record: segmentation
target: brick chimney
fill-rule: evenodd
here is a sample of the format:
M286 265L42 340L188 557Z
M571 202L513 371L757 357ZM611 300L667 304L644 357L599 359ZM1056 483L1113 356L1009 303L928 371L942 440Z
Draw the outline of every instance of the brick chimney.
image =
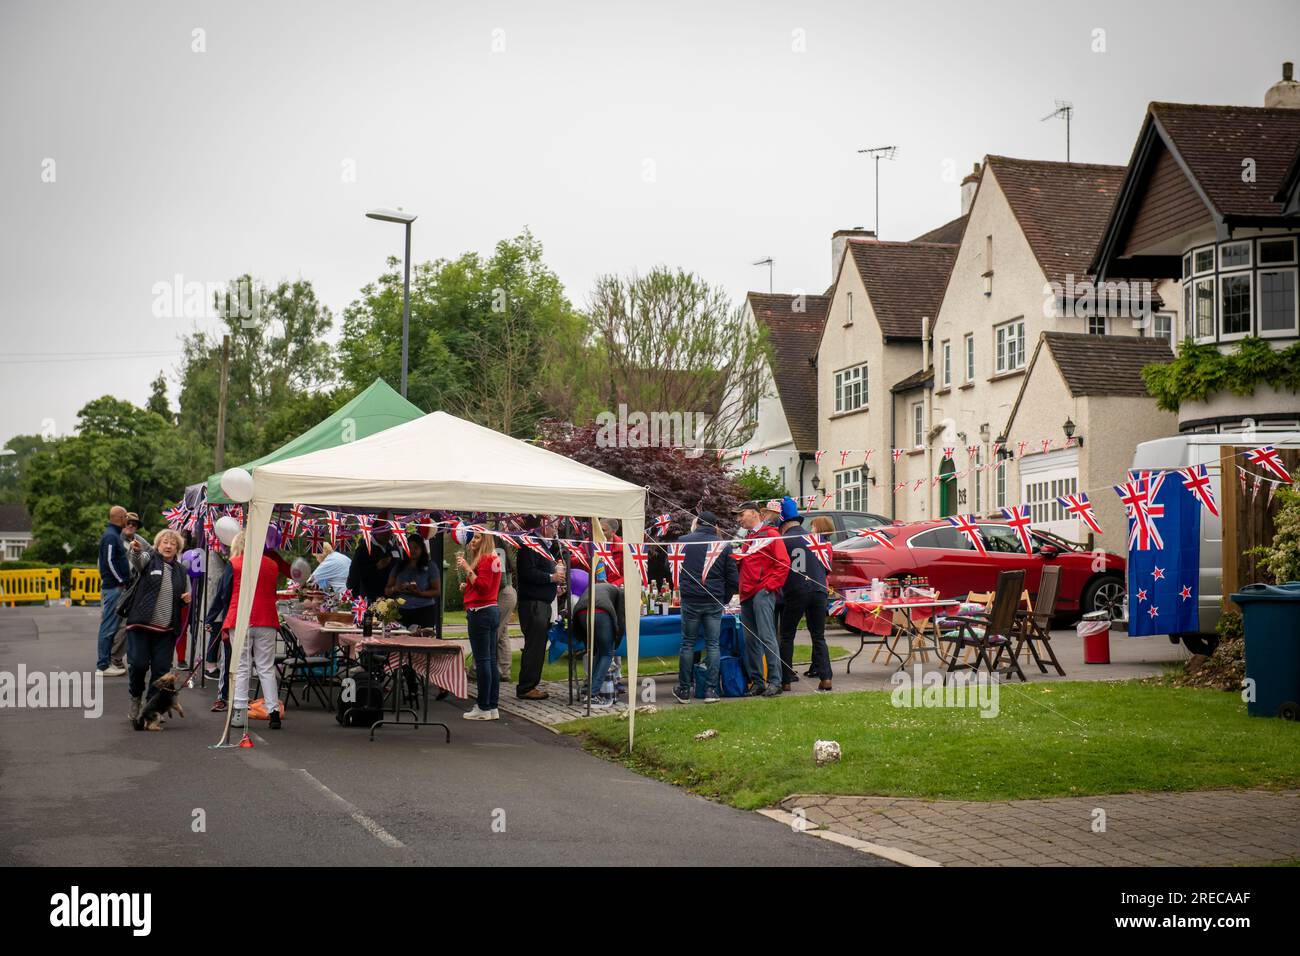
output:
M1282 63L1282 79L1269 88L1265 95L1264 102L1265 107L1272 108L1300 108L1300 84L1293 79L1293 64L1290 60Z
M832 264L831 283L833 284L838 276L839 269L850 239L876 239L875 232L861 227L854 227L850 229L843 229L835 231L832 238Z
M981 166L980 162L975 162L971 173L961 180L961 216L968 215L974 199L981 173Z

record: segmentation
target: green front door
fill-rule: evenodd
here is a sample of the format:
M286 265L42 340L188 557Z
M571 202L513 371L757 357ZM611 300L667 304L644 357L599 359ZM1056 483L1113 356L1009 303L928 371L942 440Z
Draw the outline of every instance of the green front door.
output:
M939 471L940 483L939 508L939 517L948 517L956 514L956 497L955 466L952 460L945 458L941 463Z

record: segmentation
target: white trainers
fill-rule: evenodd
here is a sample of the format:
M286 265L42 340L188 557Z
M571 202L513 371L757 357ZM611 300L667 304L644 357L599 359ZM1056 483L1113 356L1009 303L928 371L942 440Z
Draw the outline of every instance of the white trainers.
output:
M111 665L103 670L104 677L115 677L125 675L128 670L124 667L115 665Z
M500 719L499 708L494 708L489 711L490 716L489 719L494 720Z
M472 720L487 720L496 719L492 711L488 710L482 710L475 704L471 709L463 714L463 719Z
M236 708L231 715L230 726L236 728L244 728L246 723L245 713L244 709Z

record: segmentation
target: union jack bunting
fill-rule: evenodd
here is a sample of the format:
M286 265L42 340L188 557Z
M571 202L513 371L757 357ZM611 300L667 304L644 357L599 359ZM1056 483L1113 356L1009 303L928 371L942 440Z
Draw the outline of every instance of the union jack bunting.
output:
M973 461L980 450L978 445L968 445L966 449L968 456L968 462Z
M815 460L817 464L820 464L822 457L826 454L826 450L815 450Z
M1252 503L1256 500L1263 480L1259 475L1254 475L1253 477L1251 497Z
M1238 466L1239 483L1242 494L1244 495L1247 489L1247 473L1245 469L1240 466Z
M365 543L368 551L372 546L372 538L374 527L374 520L373 516L367 515L357 515L357 523L360 534Z
M875 449L867 449L864 453L864 457L863 461L864 465L869 464L871 456Z
M672 544L668 546L666 556L670 566L672 582L672 586L674 590L679 589L679 584L682 565L685 558L684 545L678 544Z
M740 458L741 468L745 467L749 456L750 456L751 452L750 450L746 449L741 451Z
M567 540L562 540L563 546L569 554L572 563L577 565L586 570L590 570L591 566L587 555L585 549L575 542Z
M1061 496L1056 499L1068 514L1085 522L1094 533L1101 534L1102 530L1093 511L1092 505L1086 493Z
M1248 461L1263 468L1285 482L1291 482L1292 477L1281 460L1280 454L1271 444L1254 449L1247 454Z
M833 497L833 493L828 493L823 496L821 507L825 507L830 502Z
M846 464L847 458L851 450L840 450L840 461L842 467Z
M944 460L952 460L955 448L951 446L945 446L943 449L943 456Z
M407 558L411 557L411 551L408 539L405 534L396 534L394 538L398 547Z
M329 538L331 544L337 543L339 536L339 530L342 522L338 514L332 511L326 511L324 522Z
M1025 448L1027 444L1027 441L1017 441L1017 453L1016 458L1018 459L1023 458Z
M521 534L518 539L521 544L549 561L555 561L554 556L538 539L534 534Z
M1164 505L1153 503L1165 479L1165 473L1142 472L1136 479L1115 487L1116 493L1121 497L1131 522L1129 533L1129 548L1144 551L1153 549L1162 550L1164 545L1154 520L1164 516Z
M721 541L709 542L701 575L701 583L707 579L709 572L726 547L726 543Z
M826 570L831 570L833 548L831 544L823 540L821 535L817 533L811 533L804 536L805 542Z
M164 519L168 526L174 529L178 529L184 520L185 512L183 505L179 505L175 507L167 509L163 514Z
M1202 464L1184 469L1179 473L1183 475L1183 484L1213 516L1219 517L1220 513L1214 495L1206 464Z
M309 547L312 552L319 552L325 541L325 534L323 529L317 524L312 524L303 526L308 538Z
M1050 450L1052 442L1050 438L1041 440L1042 453L1046 453Z
M368 607L368 603L364 597L359 597L353 607L354 617L355 624L359 627L363 625L363 619Z
M921 487L928 479L923 477L917 479L913 482L912 489L913 493L914 492L918 491Z
M662 537L667 531L671 522L671 515L668 513L663 513L656 516L653 527L657 536Z
M298 530L300 525L304 519L305 513L302 504L294 503L289 512L290 523L289 534L290 538L296 538L298 534Z
M857 536L870 538L879 544L891 550L895 550L895 546L888 536L878 529L872 528L858 528L853 532Z
M896 493L902 490L906 487L907 482L897 482L894 487L894 492Z
M981 534L976 523L974 515L967 514L947 517L947 522L958 529L961 534L970 542L975 550L982 555L986 555L987 551Z
M991 450L992 457L996 460L998 459L998 455L1003 446L1003 442L994 442L992 446L992 452Z
M847 604L843 598L837 598L830 602L827 609L828 616L838 616L844 613Z
M639 572L640 578L643 584L648 580L648 553L646 544L632 543L628 545L633 562L634 561Z
M893 461L897 462L902 456L905 453L906 449L900 448L893 448L891 451Z
M1026 554L1032 554L1034 549L1032 539L1029 506L1023 504L1011 507L1004 507L1000 510L1019 538Z

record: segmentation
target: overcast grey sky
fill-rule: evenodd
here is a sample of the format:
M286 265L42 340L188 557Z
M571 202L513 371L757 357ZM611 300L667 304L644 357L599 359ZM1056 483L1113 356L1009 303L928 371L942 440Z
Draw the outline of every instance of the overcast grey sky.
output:
M906 240L959 214L959 178L985 153L1063 160L1064 124L1040 121L1060 98L1074 102L1073 157L1076 161L1126 163L1148 100L1259 104L1285 59L1300 59L1300 2L1069 2L566 2L84 2L0 0L0 443L17 433L70 430L80 405L107 392L142 404L159 369L167 370L175 398L175 353L194 320L153 317L154 284L174 279L219 283L246 270L266 281L306 277L336 315L400 248L400 227L363 219L367 207L396 204L418 213L412 255L420 261L479 250L530 226L575 303L583 304L594 276L667 264L696 270L741 298L747 289L767 289L767 271L749 263L773 255L777 290L822 291L829 281L831 231L873 222L873 168L857 148L897 144L897 160L881 164L881 237ZM1105 52L1093 52L1096 29L1105 30Z

